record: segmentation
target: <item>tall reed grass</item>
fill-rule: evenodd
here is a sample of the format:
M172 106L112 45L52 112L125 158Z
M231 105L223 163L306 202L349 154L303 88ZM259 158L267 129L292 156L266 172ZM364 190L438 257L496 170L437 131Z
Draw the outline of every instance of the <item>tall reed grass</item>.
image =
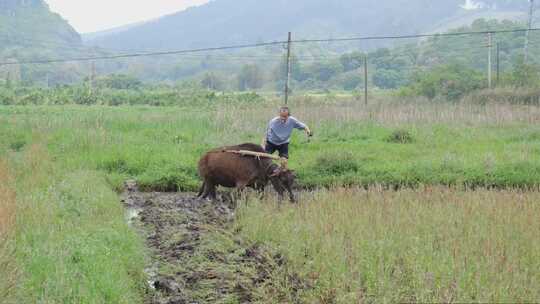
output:
M16 195L14 189L14 180L8 168L6 161L0 158L0 279L0 303L14 303L15 295L15 288L18 282L18 269L15 254L15 242L14 238L15 234L16 206Z
M273 200L261 202L253 201L242 207L238 217L238 229L249 239L274 245L293 261L297 271L311 279L315 287L306 298L306 302L339 303L448 303L452 302L471 303L535 303L540 301L540 220L540 193L515 191L464 191L441 187L394 191L388 191L376 187L368 190L341 188L304 193L300 205L277 205Z

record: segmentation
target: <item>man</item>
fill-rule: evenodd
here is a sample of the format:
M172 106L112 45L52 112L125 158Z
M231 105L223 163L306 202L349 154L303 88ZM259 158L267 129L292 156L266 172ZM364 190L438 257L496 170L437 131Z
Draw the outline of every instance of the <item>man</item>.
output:
M279 116L271 120L268 125L267 132L264 142L264 146L267 153L272 154L277 151L286 164L286 161L289 157L289 153L288 149L293 129L304 130L309 137L313 134L307 125L301 122L294 117L290 115L290 111L288 107L281 107L279 111Z

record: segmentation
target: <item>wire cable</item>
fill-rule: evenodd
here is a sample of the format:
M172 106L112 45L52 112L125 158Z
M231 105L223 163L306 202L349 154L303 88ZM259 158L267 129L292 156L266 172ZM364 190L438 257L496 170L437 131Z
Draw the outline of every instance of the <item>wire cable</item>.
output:
M288 41L275 41L273 42L268 42L252 44L246 44L215 47L192 49L179 50L155 52L141 52L135 53L103 56L85 57L65 58L42 60L34 60L15 62L0 62L0 66L30 64L48 64L53 63L76 62L102 60L119 59L152 56L172 55L179 54L197 53L226 50L254 48L266 46L283 45ZM450 33L428 34L405 35L399 36L376 36L364 37L342 38L320 39L315 39L293 40L292 43L306 43L335 42L352 41L375 40L398 39L424 38L427 37L446 37L470 35L481 35L503 33L514 33L530 31L540 31L540 28L534 28L532 29L519 29L509 30L487 31L460 32Z

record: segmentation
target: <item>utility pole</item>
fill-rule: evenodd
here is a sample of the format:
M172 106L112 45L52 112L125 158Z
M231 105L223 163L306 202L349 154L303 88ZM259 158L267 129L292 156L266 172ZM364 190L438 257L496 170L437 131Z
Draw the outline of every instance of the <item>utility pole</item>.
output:
M534 0L529 0L530 4L530 6L528 18L528 27L526 33L526 37L524 49L524 63L527 64L528 62L528 53L530 30L532 27L534 11Z
M291 48L292 34L290 31L288 34L287 53L287 75L285 87L285 105L289 104L288 103L289 93L290 87L291 67L291 61L290 63L291 55Z
M488 86L490 90L492 87L492 33L490 33L492 32L488 33Z
M499 86L500 82L500 44L498 41L496 44L496 85Z
M93 93L94 82L96 71L95 65L95 61L92 61L91 64L91 71L89 79L89 87L90 93Z
M364 98L365 104L367 107L368 103L368 57L367 52L364 57Z

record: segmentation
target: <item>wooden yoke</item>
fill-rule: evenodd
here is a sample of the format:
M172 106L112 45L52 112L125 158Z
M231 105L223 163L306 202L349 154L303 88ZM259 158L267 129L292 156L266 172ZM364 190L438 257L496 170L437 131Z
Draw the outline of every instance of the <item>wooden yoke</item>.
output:
M267 158L275 160L281 160L281 158L277 156L265 153L256 152L243 150L225 150L222 152L238 154L245 156L253 156L259 158Z
M279 162L282 170L283 169L288 169L288 160L287 158L283 158L273 155L265 153L256 152L244 150L223 150L223 152L230 153L238 154L244 156L251 156L255 157L259 159L262 158L266 158L271 159Z

